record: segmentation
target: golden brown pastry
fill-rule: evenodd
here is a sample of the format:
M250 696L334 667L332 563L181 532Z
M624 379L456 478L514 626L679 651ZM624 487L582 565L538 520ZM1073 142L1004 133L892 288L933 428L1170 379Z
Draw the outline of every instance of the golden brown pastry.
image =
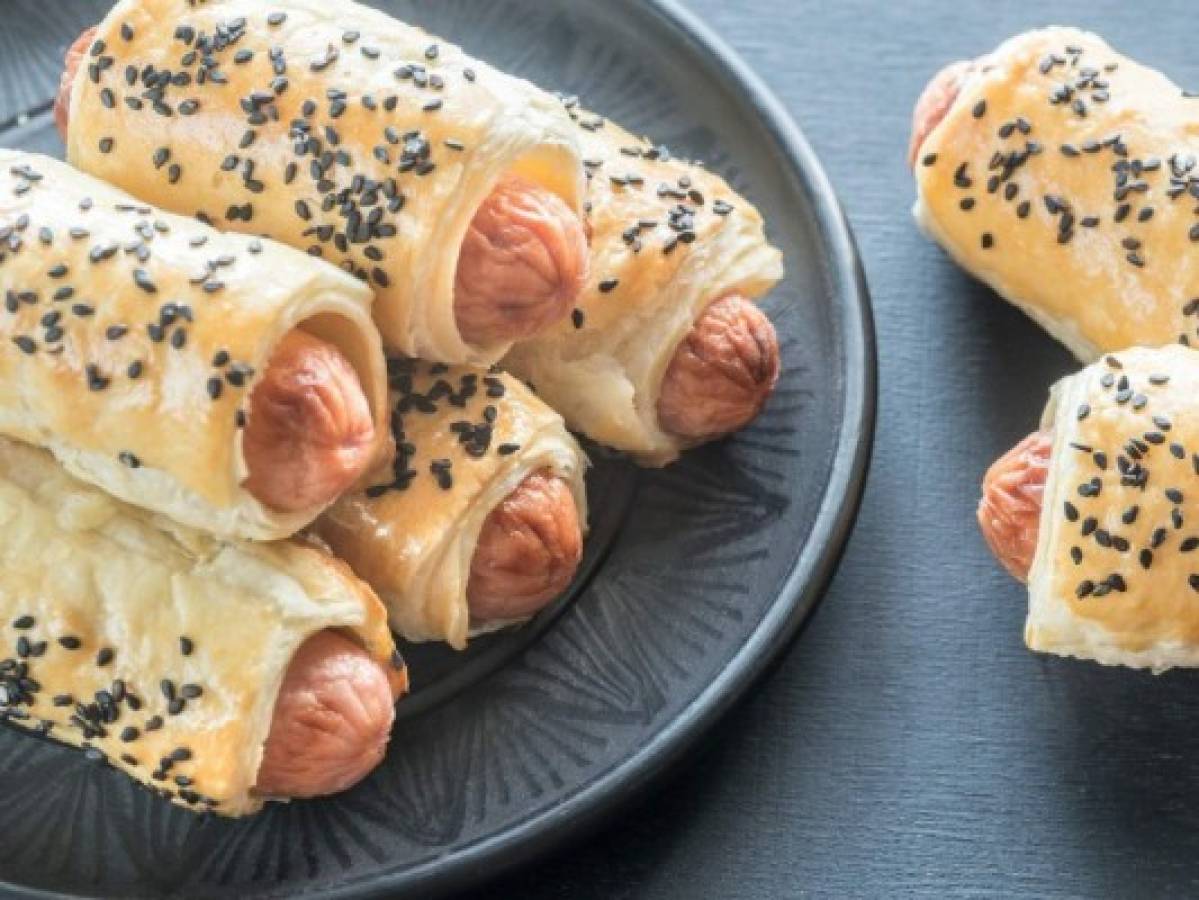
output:
M370 317L371 293L353 278L280 245L216 231L200 223L160 212L61 163L35 155L0 149L0 433L48 448L76 476L99 485L120 498L214 533L256 539L280 538L298 531L350 486L362 482L387 459L386 382L380 339Z
M1119 54L1093 34L1066 28L1051 28L1016 36L982 59L948 66L930 84L916 107L911 151L918 191L916 215L921 227L967 270L1024 311L1084 361L1130 346L1193 342L1197 337L1199 221L1195 213L1195 194L1199 194L1194 123L1197 103L1163 75Z
M1193 403L1199 387L1199 352L1175 346L1160 349L1134 349L1112 354L1055 386L1040 428L993 466L984 484L978 522L991 548L1012 574L1028 582L1030 603L1025 642L1034 650L1160 671L1177 666L1199 666L1199 521L1192 521L1193 493L1199 462L1199 422Z
M123 0L71 53L58 112L72 163L168 209L203 216L219 228L267 235L340 265L370 283L380 298L374 310L386 342L405 353L448 362L491 364L517 339L528 338L568 313L585 277L587 258L581 211L584 174L569 120L553 97L467 57L458 48L356 3L319 0L214 0L200 5L181 0Z
M397 455L392 483L342 498L316 522L313 531L377 591L389 610L392 627L410 641L444 641L461 650L471 635L527 619L564 591L580 563L587 513L584 478L587 459L558 416L515 379L500 372L447 366L397 358L388 360Z
M0 437L0 640L9 648L0 663L0 715L7 721L106 758L113 766L184 807L233 817L258 811L266 800L318 795L344 789L367 774L381 760L393 717L391 702L407 689L407 675L386 625L386 612L372 592L325 552L291 542L269 544L227 543L125 504L67 475L47 452Z
M754 303L784 277L781 254L767 242L759 212L720 178L698 166L671 158L668 152L567 101L589 170L588 213L591 236L590 280L570 317L534 339L518 344L503 362L564 416L569 426L648 465L664 465L676 459L682 450L738 430L759 414L779 375L779 348L772 324Z

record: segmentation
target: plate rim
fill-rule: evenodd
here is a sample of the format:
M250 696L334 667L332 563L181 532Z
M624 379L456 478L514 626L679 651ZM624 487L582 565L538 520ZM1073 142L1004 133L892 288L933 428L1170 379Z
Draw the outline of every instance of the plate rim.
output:
M528 816L512 827L401 871L365 875L339 884L299 888L295 895L313 894L334 898L437 896L481 886L585 837L667 775L781 658L817 610L842 557L858 515L873 454L878 402L878 355L873 311L865 272L853 233L827 174L796 121L770 88L713 29L678 0L635 0L642 11L680 39L689 57L700 62L715 81L745 100L773 140L782 157L811 200L815 224L831 250L825 262L833 288L834 306L844 330L842 351L845 364L844 407L831 471L808 540L771 606L733 658L699 694L635 753L549 810ZM71 897L76 895L11 883L0 877L0 896ZM25 114L41 112L45 103Z
M878 360L875 324L867 278L851 227L823 166L792 115L756 72L705 22L676 0L637 0L649 15L689 43L688 53L705 61L715 79L748 101L811 198L815 222L830 246L827 270L833 282L835 305L844 324L845 406L829 480L806 547L787 576L778 597L741 649L712 682L637 752L547 812L531 816L511 828L399 872L379 874L365 881L321 888L320 895L333 898L437 896L481 886L568 845L593 831L663 777L779 660L817 610L836 571L858 517L873 454L877 418Z

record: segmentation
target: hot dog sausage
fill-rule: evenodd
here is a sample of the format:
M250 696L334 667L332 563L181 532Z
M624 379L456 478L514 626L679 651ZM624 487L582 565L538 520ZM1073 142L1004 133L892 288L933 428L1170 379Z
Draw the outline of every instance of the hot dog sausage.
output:
M295 329L283 338L271 359L267 371L251 393L243 450L249 473L245 486L262 503L279 511L298 511L323 505L346 491L363 473L371 462L375 428L366 396L351 364L334 346Z
M264 796L306 798L331 794L348 789L370 773L383 758L394 717L394 699L385 671L360 646L334 631L323 631L305 641L288 667L277 701L254 791Z
M461 249L456 278L455 307L457 325L466 342L482 346L528 338L568 315L587 277L589 254L584 227L575 213L558 196L520 177L510 176L502 180L476 214Z
M944 118L952 107L966 78L976 68L976 61L958 61L943 68L928 84L920 96L914 109L908 156L909 167L914 167L921 147L929 135Z
M513 620L533 615L565 590L573 578L582 556L582 535L577 506L565 482L546 471L532 474L490 514L484 524L473 558L467 593L472 617L476 622Z
M97 31L94 26L85 30L67 50L64 67L55 104L55 122L60 135L65 142L68 132L70 109L70 99L76 73L92 42Z
M568 315L586 280L589 257L585 228L579 217L557 195L525 179L513 176L503 178L475 215L460 252L455 291L455 317L460 333L467 343L486 346L528 338ZM97 29L88 29L68 50L55 109L56 123L64 141L68 134L71 90L78 69Z
M664 430L688 439L709 440L737 431L758 415L776 385L779 374L779 347L775 329L763 312L753 303L737 295L730 295L711 304L677 348L662 384L658 406L659 423Z
M1036 552L1044 488L1048 472L1053 440L1051 432L1040 431L1028 436L993 465L984 478L982 496L977 515L983 535L996 557L1011 574L1022 581L1026 581Z

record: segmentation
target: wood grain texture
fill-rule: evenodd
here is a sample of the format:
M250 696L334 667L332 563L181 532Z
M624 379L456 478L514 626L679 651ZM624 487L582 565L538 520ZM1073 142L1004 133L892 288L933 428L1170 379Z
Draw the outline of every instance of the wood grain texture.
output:
M1189 29L1177 27L1185 3L1014 2L751 0L687 0L689 6L741 52L792 111L823 160L855 228L871 284L881 352L881 414L873 470L857 531L825 604L785 664L674 782L585 845L498 885L486 898L646 898L935 895L1158 896L1195 893L1199 884L1199 674L1182 672L1159 677L1035 657L1021 648L1025 593L992 562L972 522L978 482L990 461L1035 425L1049 383L1073 368L1069 357L1023 317L962 274L916 230L909 213L914 191L904 161L911 106L926 80L946 61L987 51L1012 33L1051 22L1093 28L1124 52L1162 68L1184 86L1199 87L1199 71Z

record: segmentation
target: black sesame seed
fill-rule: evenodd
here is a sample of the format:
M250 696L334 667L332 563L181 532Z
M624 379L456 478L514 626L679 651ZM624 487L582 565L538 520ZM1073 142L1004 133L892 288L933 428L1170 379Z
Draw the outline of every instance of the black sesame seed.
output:
M114 652L111 648L105 647L100 649L97 654L95 662L97 666L102 667L107 666L114 658Z
M982 118L985 114L987 106L985 99L981 99L973 106L972 114L975 119Z
M80 639L74 636L64 636L59 638L58 639L58 643L64 648L70 650L77 650L81 645Z
M148 274L142 269L136 269L133 274L133 279L136 285L142 290L147 293L157 293L157 288L155 284Z
M989 232L982 235L980 242L982 249L991 249L994 245L994 236Z

